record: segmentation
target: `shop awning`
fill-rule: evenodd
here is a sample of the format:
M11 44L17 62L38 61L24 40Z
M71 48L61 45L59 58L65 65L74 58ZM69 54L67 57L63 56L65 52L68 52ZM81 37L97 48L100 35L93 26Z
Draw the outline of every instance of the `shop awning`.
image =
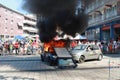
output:
M110 26L106 26L102 27L102 30L109 30L110 28ZM116 24L115 23L114 28L120 28L120 24Z
M115 23L114 28L120 28L120 24L116 24Z
M109 30L110 28L110 26L106 26L102 27L102 30Z

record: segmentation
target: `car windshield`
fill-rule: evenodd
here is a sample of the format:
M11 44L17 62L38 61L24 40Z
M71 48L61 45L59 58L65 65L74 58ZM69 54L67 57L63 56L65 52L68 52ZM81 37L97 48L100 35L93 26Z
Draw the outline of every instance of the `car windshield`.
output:
M86 45L79 45L75 47L74 46L74 50L83 50L88 46Z

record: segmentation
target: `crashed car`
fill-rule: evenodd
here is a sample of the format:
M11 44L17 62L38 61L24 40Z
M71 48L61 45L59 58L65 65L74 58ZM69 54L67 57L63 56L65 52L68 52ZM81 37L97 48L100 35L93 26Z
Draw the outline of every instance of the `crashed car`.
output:
M98 45L88 44L82 44L77 46L76 45L73 49L72 48L70 52L73 57L74 60L81 63L82 62L86 61L87 60L97 59L98 60L102 60L103 56L102 52L99 46Z

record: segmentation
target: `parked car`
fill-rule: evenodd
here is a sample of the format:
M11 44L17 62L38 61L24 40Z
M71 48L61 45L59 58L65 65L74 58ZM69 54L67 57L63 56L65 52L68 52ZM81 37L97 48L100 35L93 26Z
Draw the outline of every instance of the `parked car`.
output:
M103 56L102 52L99 46L91 44L83 44L79 45L70 50L71 54L72 55L74 60L80 62L84 62L85 60L89 60L93 59L102 60Z

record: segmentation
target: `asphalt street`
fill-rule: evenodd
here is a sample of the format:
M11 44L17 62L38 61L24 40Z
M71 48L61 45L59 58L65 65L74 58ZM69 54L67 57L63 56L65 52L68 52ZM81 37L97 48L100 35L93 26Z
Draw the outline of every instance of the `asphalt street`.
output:
M103 58L103 60L99 61L95 60L87 61L84 63L79 63L77 67L78 68L72 69L58 69L58 68L54 66L50 66L40 60L40 56L38 55L16 55L4 56L0 56L0 80L120 80L120 54L105 54Z

